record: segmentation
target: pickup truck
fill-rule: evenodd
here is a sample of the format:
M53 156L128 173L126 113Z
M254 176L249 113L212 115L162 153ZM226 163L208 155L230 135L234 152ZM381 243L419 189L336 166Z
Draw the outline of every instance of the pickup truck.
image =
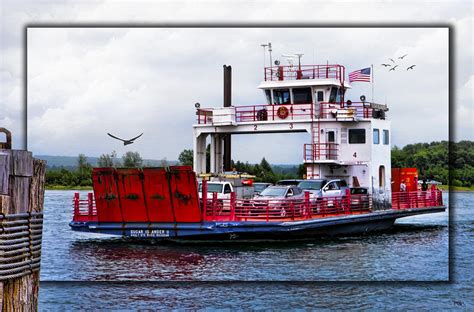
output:
M331 197L341 197L345 195L348 188L346 181L342 179L327 180L325 179L316 179L312 180L304 180L297 185L304 191L309 191L312 198Z
M207 184L207 198L211 200L213 193L217 193L217 199L230 199L230 194L235 191L236 194L236 198L242 199L249 198L253 197L254 190L253 186L233 186L230 182L224 181L209 181ZM203 183L199 182L198 190L199 198L202 198L202 184Z

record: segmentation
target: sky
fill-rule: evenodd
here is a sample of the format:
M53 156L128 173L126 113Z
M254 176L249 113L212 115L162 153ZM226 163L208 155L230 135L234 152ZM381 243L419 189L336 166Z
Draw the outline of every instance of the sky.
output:
M454 140L474 139L472 104L473 94L472 42L473 8L469 1L440 2L427 6L427 2L367 2L345 1L329 5L300 1L295 4L286 1L228 2L224 5L217 2L141 2L91 1L75 3L3 1L1 5L0 54L0 125L13 131L15 148L23 148L24 128L23 82L24 76L22 59L26 41L28 49L27 62L28 149L38 154L75 156L80 153L95 157L116 150L119 155L129 150L137 151L145 158L175 160L183 149L192 147L192 125L195 121L194 103L199 102L202 107L222 107L223 64L232 65L232 100L234 105L251 105L264 103L263 93L255 87L263 80L263 52L261 43L273 42L273 58L285 62L281 54L304 52L303 63L312 64L338 63L346 66L347 72L374 64L375 101L389 105L388 115L392 123L392 145L402 146L412 143L448 140L448 51L449 36L453 36L454 51ZM240 135L233 138L233 159L257 163L264 155L271 163L301 163L303 144L311 140L307 134L286 134L282 135ZM376 27L380 22L441 23L454 26L451 35L446 28L177 28L169 23L216 23L223 22L250 23L279 22L293 24L300 22L325 24L361 22L361 16ZM78 23L92 23L120 23L124 28L58 28L30 27L23 39L24 25ZM371 84L355 83L347 96L356 101L361 94L372 97ZM107 131L125 139L145 132L134 144L126 147L106 136ZM388 58L395 58L400 64L400 71L389 72L379 64L388 62ZM132 23L167 23L164 28L127 28ZM416 64L414 71L406 71L406 66ZM408 54L402 61L396 57Z

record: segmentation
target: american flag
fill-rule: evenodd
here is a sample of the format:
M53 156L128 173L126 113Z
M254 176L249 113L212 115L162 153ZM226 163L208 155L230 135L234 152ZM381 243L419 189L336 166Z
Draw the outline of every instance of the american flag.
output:
M371 80L371 69L369 66L368 68L364 68L359 70L354 71L350 73L349 74L349 82L359 81L360 82L370 82Z

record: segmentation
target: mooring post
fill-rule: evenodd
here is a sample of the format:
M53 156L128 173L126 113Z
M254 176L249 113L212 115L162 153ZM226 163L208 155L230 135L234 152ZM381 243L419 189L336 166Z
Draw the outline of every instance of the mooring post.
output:
M0 142L0 311L36 311L38 302L39 278L41 247L45 175L45 161L33 159L31 152L11 149L11 133L7 130L0 127L0 133L6 133L6 142Z

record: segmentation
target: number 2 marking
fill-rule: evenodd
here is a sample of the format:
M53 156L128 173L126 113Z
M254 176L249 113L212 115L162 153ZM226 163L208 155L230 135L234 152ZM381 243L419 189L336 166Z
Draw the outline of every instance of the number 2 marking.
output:
M257 125L255 123L254 128L254 130L257 130Z

